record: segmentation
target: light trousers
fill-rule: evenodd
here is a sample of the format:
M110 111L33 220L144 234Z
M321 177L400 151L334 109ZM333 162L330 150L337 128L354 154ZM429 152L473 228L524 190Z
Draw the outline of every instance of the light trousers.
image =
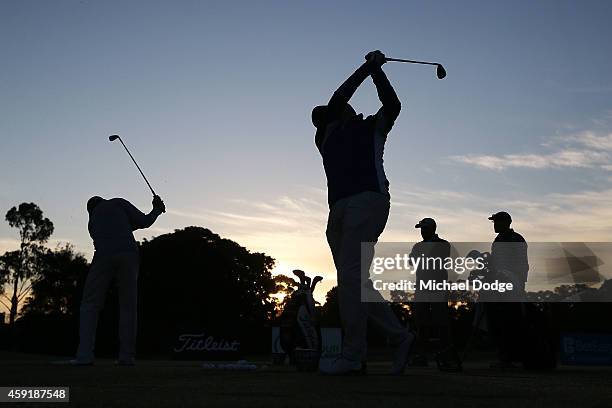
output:
M107 291L112 281L116 280L119 292L119 307L120 311L119 324L120 349L119 354L119 360L124 361L133 360L135 355L135 349L137 322L137 283L139 267L139 256L137 252L124 252L115 254L103 255L95 254L85 283L80 310L79 345L76 358L81 361L93 361L97 325L100 311L103 307Z
M367 352L367 344L366 340L368 319L380 327L386 334L392 343L399 343L406 337L408 330L402 325L379 293L375 291L369 276L369 270L374 254L374 245L383 231L387 221L390 207L389 198L382 194L374 192L363 192L340 200L333 205L330 211L326 234L337 271L339 311L344 333L342 354L345 358L356 361L365 361ZM361 301L366 298L368 302Z

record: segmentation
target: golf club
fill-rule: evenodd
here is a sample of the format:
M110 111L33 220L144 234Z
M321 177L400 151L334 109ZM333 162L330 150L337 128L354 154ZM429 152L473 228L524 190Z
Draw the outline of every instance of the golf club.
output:
M153 196L157 196L143 172L139 166L119 135L111 135L108 140L112 142L118 139L121 143L141 174L147 184L153 195Z
M386 61L397 62L410 63L417 64L430 65L434 65L438 68L436 68L436 72L438 79L442 79L446 77L446 72L444 68L441 64L437 63L412 60L411 60L392 58L385 58Z
M316 286L322 279L323 281L323 277L319 276L315 276L317 277L313 278L311 287L311 291L314 292Z
M301 288L302 290L305 285L305 281L306 277L304 271L300 270L293 270L293 274L299 277L300 279L300 290Z

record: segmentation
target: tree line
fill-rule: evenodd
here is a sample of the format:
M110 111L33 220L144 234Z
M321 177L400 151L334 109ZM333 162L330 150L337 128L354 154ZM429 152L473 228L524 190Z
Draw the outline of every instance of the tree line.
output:
M203 328L214 332L243 334L264 330L272 324L282 311L286 300L296 286L294 279L283 275L272 276L275 259L263 253L252 252L231 240L223 238L206 228L191 226L139 242L141 263L139 281L139 351L157 353L167 350L178 333ZM9 313L8 323L0 336L7 342L29 350L43 347L38 339L45 338L45 348L70 353L77 340L79 306L83 287L89 268L88 260L68 242L51 249L46 246L54 230L53 222L44 216L43 212L35 203L23 203L10 209L5 218L9 225L17 230L20 237L20 248L0 254L0 302ZM113 349L116 341L117 289L111 286L104 308L101 313L98 344L101 349ZM267 344L269 336L263 336L261 342Z
M233 241L223 238L206 228L190 226L140 242L140 255L138 345L139 353L157 355L169 352L178 334L201 329L247 339L247 345L257 351L269 350L269 326L274 325L297 284L292 278L284 275L271 276L276 261L265 253L253 252ZM55 227L35 203L23 203L9 209L5 217L9 225L17 230L20 238L19 248L0 255L0 302L9 313L8 324L0 325L0 347L11 347L29 351L70 354L74 352L78 338L78 316L82 290L89 267L87 259L68 242L51 249L46 246ZM602 311L612 311L611 303L566 303L551 304L555 313L550 323L558 330L611 331L608 319L601 319ZM98 334L98 351L111 353L116 349L118 308L116 287L110 289L100 320ZM473 299L452 296L451 319L457 343L468 337L473 319ZM335 286L326 295L325 303L316 306L321 326L340 327L337 294ZM411 323L413 317L410 299L394 293L392 309L404 323ZM560 288L564 293L535 293L530 301L536 302L582 289L576 286ZM383 344L384 340L373 330L370 341ZM611 285L603 285L600 290L610 290Z

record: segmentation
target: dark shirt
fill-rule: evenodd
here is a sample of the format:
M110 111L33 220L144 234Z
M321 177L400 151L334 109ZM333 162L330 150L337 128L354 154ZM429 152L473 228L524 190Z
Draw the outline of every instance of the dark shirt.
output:
M494 240L491 249L491 265L492 269L499 277L503 281L512 281L518 286L517 289L523 289L528 277L529 266L527 253L528 245L523 237L512 229L499 233Z
M366 191L371 191L389 195L389 183L384 172L383 163L384 146L387 136L400 112L401 104L382 69L375 69L371 74L380 99L383 105L375 115L371 115L364 119L362 115L356 115L351 118L343 119L343 114L350 99L358 87L369 74L366 67L362 66L334 93L328 105L327 116L316 130L315 143L322 157L328 185L328 202L330 207L339 200Z
M99 255L105 255L123 252L137 252L138 248L132 232L138 229L147 228L152 225L160 214L159 211L153 210L148 214L143 213L128 201L122 198L113 198L99 203L90 213L88 227L89 233L93 241L96 253Z
M417 283L420 280L434 280L439 281L448 279L448 272L444 267L444 263L450 256L451 248L449 242L441 238L436 234L431 240L425 240L415 244L412 249L410 255L411 258L417 258L424 257L425 259L430 258L429 264L426 269L421 264L416 272Z

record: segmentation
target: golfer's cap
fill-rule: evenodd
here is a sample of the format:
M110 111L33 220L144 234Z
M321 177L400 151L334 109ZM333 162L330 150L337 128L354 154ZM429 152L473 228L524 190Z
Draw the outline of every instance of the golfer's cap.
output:
M424 218L415 225L415 228L430 227L436 227L436 223L434 219L430 218Z
M512 222L512 218L511 218L510 214L504 211L500 211L490 216L488 219L493 221L498 220L510 222Z
M87 202L87 211L90 212L100 203L103 201L105 201L102 197L96 196L92 196Z

